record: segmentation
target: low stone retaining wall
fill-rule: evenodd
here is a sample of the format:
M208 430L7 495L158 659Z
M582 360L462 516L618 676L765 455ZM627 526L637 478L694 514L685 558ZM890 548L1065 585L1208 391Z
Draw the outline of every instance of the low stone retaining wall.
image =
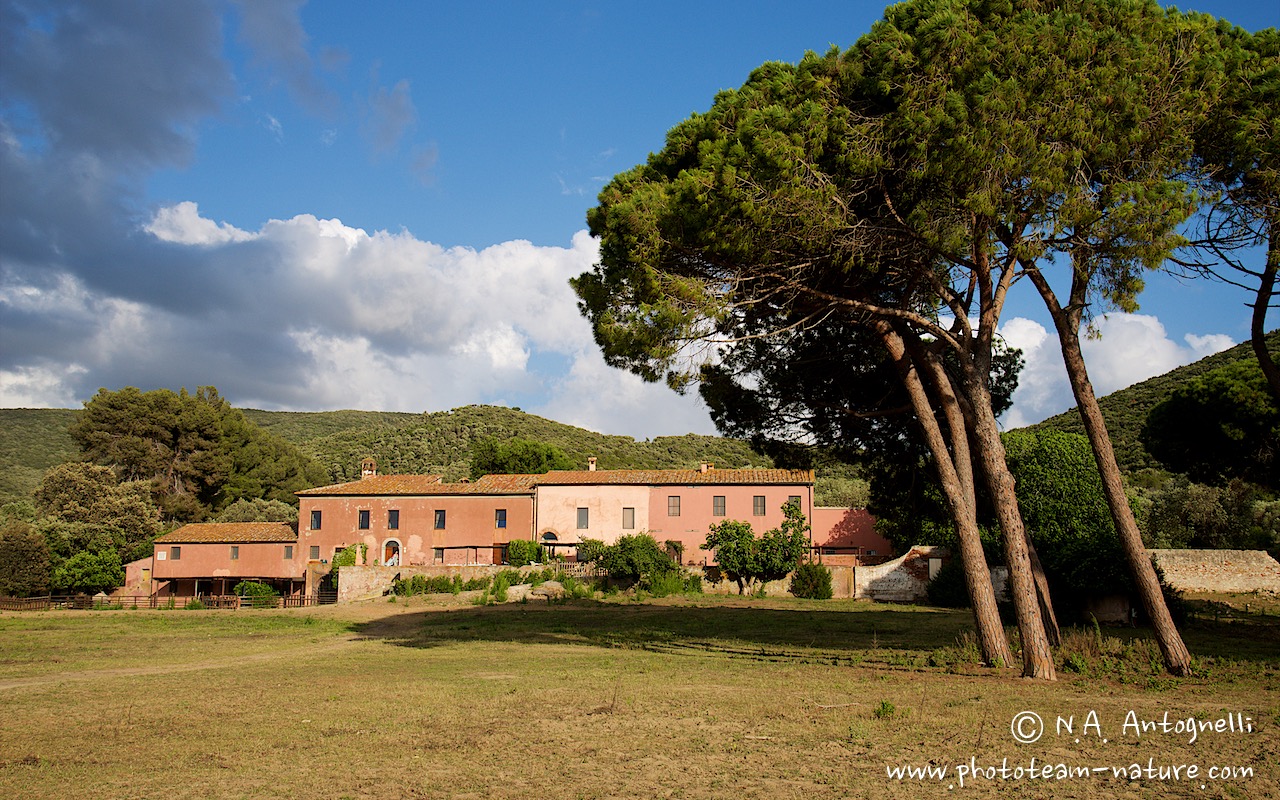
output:
M430 577L459 575L463 581L479 577L492 576L504 570L514 569L510 566L496 565L377 566L353 565L341 567L339 574L338 602L349 602L382 596L388 593L397 577L405 579L418 575ZM549 565L532 565L518 569L522 573L546 569Z
M1280 592L1280 564L1265 551L1223 550L1158 549L1148 551L1162 571L1167 582L1176 589L1187 591L1226 592L1253 592L1257 591Z

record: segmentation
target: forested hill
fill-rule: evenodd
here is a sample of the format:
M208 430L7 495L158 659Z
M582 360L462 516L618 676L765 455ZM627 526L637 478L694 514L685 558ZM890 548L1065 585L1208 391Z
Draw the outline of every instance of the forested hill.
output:
M1119 465L1124 472L1130 473L1146 468L1160 468L1159 464L1146 450L1140 440L1140 433L1151 409L1171 394L1176 388L1192 379L1214 370L1242 360L1253 360L1255 356L1248 341L1229 349L1107 395L1099 400L1108 428ZM1049 428L1061 431L1085 434L1077 409L1073 407L1068 411L1033 425L1030 429ZM1267 335L1268 348L1274 353L1280 352L1280 328Z
M435 472L454 480L468 475L472 443L485 437L529 439L558 446L575 462L585 468L587 457L596 456L600 468L687 468L708 460L722 467L772 466L769 459L752 451L747 443L711 436L690 435L641 441L622 436L607 436L504 407L470 406L450 411L419 414L392 412L340 411L324 412L280 412L243 409L245 418L288 441L322 465L334 482L358 477L360 460L369 455L375 458L383 472ZM29 496L49 468L79 458L79 450L67 431L78 411L69 409L0 409L0 504Z
M627 437L600 434L505 407L475 405L447 411L421 414L406 424L353 428L297 444L325 467L336 482L358 477L359 461L368 454L377 459L380 471L399 473L439 473L452 480L468 476L471 448L476 441L490 437L502 440L521 438L558 446L571 460L585 470L588 457L597 456L599 469L635 468L642 469L695 467L702 461L710 461L721 467L772 466L768 458L754 452L746 442L713 436L689 435L640 441Z

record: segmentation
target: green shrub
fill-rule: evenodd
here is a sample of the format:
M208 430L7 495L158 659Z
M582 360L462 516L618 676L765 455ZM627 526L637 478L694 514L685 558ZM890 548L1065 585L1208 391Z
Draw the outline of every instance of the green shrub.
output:
M191 598L185 606L185 610L201 610L205 608L204 604L197 598Z
M280 595L271 587L258 581L240 581L233 589L233 593L243 598L250 598L250 605L254 608L274 608Z
M833 598L832 577L831 570L824 565L810 562L802 564L798 567L792 577L790 591L794 596L799 598L824 600Z
M683 574L673 571L669 571L648 576L640 581L640 587L655 597L660 597L683 593L686 589L686 584Z
M943 565L926 587L927 595L931 605L949 608L969 608L970 602L966 577L961 560L955 558Z
M479 577L474 577L461 584L461 591L467 591L486 590L490 587L492 580L490 576L481 576Z
M507 562L513 567L519 567L534 563L541 563L545 560L544 549L541 544L533 541L516 539L509 542L507 546Z

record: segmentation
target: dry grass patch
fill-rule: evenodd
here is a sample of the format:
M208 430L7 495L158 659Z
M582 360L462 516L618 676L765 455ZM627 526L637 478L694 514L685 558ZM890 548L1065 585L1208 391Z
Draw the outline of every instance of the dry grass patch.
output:
M0 656L8 677L22 675L18 660L60 659L26 674L33 682L0 689L0 796L421 798L560 797L806 798L955 796L955 764L1048 760L1088 765L1143 762L1244 764L1254 768L1252 778L1198 784L1158 780L968 781L961 796L1146 797L1276 797L1280 772L1280 644L1270 643L1271 656L1224 659L1214 672L1181 681L1128 680L1109 672L1065 674L1057 684L1038 684L964 664L929 665L948 649L962 651L969 618L963 613L903 607L706 598L642 603L520 604L482 608L436 603L372 603L312 610L175 613L154 611L0 616ZM1243 714L1253 719L1254 734L1203 736L1194 746L1174 735L1120 736L1127 712L1146 718ZM1036 744L1020 745L1011 738L1010 721L1021 710L1038 710L1052 729L1053 715L1096 713L1106 738L1047 735ZM953 770L949 780L892 780L886 766L932 763Z

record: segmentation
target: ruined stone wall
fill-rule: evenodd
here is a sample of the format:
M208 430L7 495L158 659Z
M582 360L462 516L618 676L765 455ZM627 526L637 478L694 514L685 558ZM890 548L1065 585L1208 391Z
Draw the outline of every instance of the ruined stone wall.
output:
M493 565L448 565L391 567L354 565L342 567L339 573L338 602L348 602L382 596L388 593L397 577L405 579L418 575L429 577L459 575L464 581L477 577L492 576L505 569L513 569L509 566ZM521 572L537 569L545 569L545 564L534 567L521 568Z
M1148 551L1164 574L1166 581L1174 588L1186 591L1250 592L1258 591L1280 592L1280 564L1265 551L1221 550L1159 549Z

